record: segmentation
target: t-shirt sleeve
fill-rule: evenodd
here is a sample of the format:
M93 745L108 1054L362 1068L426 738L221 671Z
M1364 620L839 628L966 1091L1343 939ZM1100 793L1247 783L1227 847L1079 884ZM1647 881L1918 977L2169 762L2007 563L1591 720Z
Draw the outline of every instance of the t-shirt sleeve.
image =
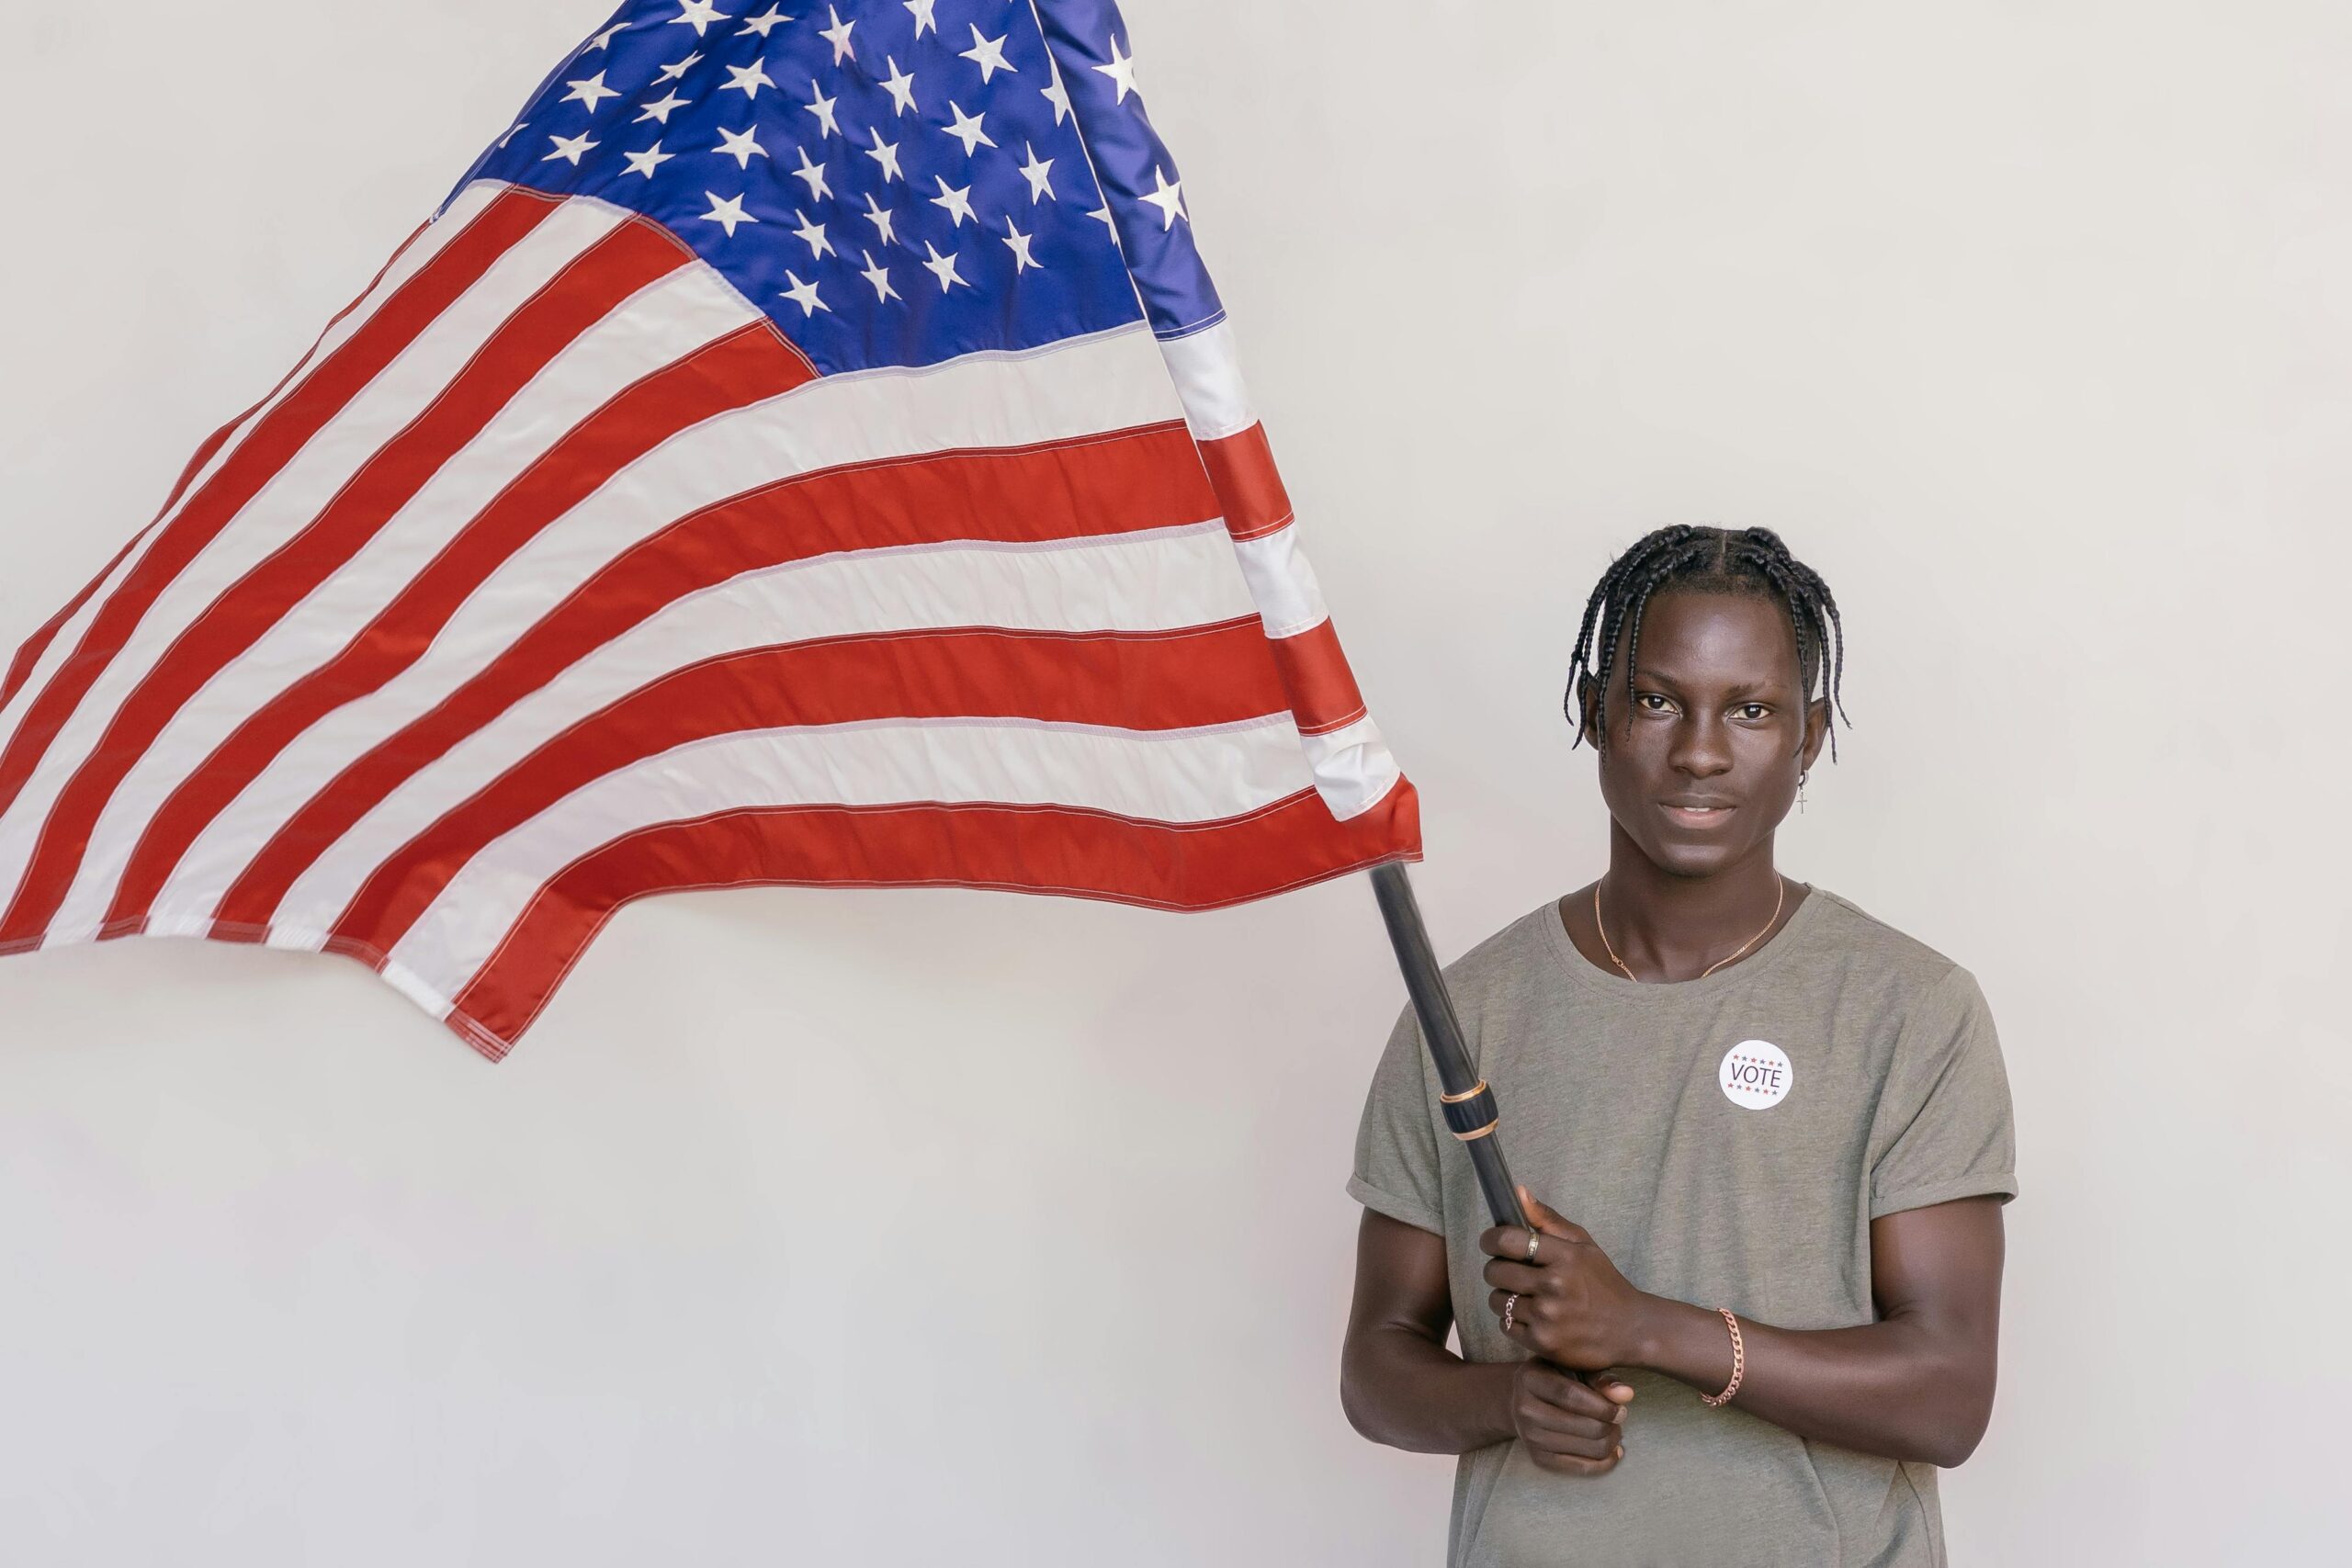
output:
M1345 1190L1363 1205L1399 1221L1442 1235L1444 1232L1436 1132L1432 1123L1423 1062L1424 1045L1409 1002L1401 1011L1373 1075L1362 1115L1355 1149L1353 1170Z
M1901 1026L1871 1138L1871 1218L1972 1196L1995 1194L2005 1202L2017 1196L2012 1103L2000 1046L1988 1006L1973 974L1956 965L1910 1011Z

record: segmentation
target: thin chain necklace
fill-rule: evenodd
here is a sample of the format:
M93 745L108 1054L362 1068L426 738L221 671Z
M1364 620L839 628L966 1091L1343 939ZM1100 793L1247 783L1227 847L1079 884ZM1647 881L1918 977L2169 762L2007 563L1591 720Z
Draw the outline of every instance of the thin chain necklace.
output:
M1697 978L1704 978L1717 969L1747 953L1777 922L1785 898L1786 878L1776 876L1776 900L1774 911L1765 926L1733 953L1707 967ZM1638 978L1618 955L1609 941L1600 915L1600 881L1596 880L1593 897L1596 929L1611 959L1629 978L1638 982Z

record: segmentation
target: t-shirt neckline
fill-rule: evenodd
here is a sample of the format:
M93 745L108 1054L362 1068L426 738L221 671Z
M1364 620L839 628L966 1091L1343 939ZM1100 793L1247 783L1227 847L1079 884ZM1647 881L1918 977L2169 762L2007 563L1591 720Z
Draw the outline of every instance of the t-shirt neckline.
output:
M1801 883L1807 894L1781 928L1747 957L1705 976L1679 981L1643 982L1603 970L1585 956L1569 938L1560 914L1558 896L1552 897L1536 912L1545 929L1547 944L1575 983L1602 994L1629 998L1677 998L1712 996L1772 971L1785 961L1789 951L1808 931L1826 897L1814 884Z

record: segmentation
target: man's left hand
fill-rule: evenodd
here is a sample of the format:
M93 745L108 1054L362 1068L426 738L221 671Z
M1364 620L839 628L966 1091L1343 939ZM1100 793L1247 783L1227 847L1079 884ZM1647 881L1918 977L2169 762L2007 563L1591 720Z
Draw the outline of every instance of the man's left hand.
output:
M1507 1336L1542 1359L1577 1371L1638 1364L1650 1297L1627 1281L1587 1231L1538 1201L1521 1185L1517 1192L1540 1237L1534 1262L1527 1261L1528 1231L1516 1225L1490 1226L1478 1238L1481 1250L1491 1256L1482 1273L1492 1287L1489 1304L1499 1323L1509 1295L1518 1295Z

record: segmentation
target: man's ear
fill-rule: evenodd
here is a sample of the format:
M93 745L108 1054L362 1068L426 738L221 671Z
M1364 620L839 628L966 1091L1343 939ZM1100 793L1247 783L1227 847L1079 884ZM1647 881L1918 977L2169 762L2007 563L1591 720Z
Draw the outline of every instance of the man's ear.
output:
M1817 761L1827 738L1831 716L1829 700L1825 696L1811 701L1807 705L1805 735L1801 752L1801 771L1809 771Z

